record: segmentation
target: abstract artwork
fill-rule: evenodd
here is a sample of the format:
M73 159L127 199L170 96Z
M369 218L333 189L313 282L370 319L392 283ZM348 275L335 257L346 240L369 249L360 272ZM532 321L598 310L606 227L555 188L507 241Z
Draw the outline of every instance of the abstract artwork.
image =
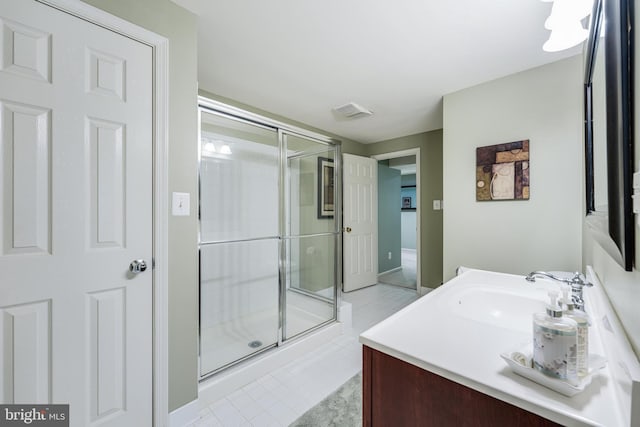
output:
M530 178L529 139L508 143L476 148L476 201L504 200L528 200L530 192Z

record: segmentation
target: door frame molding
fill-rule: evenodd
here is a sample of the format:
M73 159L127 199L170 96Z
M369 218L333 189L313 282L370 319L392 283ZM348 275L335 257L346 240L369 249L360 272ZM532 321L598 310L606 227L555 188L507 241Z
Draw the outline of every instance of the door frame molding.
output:
M153 101L153 270L153 316L152 383L153 425L164 426L168 423L168 269L168 154L169 62L169 40L166 38L81 1L77 0L35 0L40 3L57 9L93 24L135 40L151 47L153 52L152 64L153 68Z
M409 156L415 156L416 166L416 255L417 259L416 264L416 290L418 295L422 295L421 268L421 208L422 202L420 194L420 176L420 147L416 148L374 155L370 156L377 161Z

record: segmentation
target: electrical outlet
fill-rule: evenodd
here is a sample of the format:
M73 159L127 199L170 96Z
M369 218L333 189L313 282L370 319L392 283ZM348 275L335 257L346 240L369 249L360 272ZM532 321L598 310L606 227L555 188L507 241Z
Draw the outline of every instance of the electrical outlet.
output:
M388 252L388 259L391 260L392 258L392 252Z

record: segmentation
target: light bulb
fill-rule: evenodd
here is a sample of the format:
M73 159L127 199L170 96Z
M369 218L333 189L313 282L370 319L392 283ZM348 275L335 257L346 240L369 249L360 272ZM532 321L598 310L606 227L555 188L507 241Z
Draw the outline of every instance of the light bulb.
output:
M215 153L215 146L212 141L207 141L204 145L203 149L206 151L210 153Z

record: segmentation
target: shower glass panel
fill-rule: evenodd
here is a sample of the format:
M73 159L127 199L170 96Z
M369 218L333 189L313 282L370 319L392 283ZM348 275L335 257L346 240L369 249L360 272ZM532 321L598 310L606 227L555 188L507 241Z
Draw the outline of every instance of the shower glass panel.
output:
M239 242L233 242L202 246L200 251L201 273L200 353L200 376L205 375L254 353L265 349L276 344L278 340L279 307L278 300L278 239L264 239Z
M200 182L200 375L204 376L255 353L278 343L279 313L279 212L280 146L277 130L211 113L201 111Z
M279 195L278 184L280 175L278 134L276 130L262 127L210 113L202 112L201 117L200 207L200 242L221 241L231 241L264 237L274 237L279 235Z
M200 279L200 354L199 375L203 379L256 354L336 320L337 285L341 272L340 218L334 212L340 212L339 157L340 147L337 141L205 99L200 97L199 225Z
M304 236L287 239L287 253L289 260L289 265L287 289L285 296L285 310L284 340L288 339L334 319L335 315L335 286L333 288L335 267L335 247L336 243L334 235L320 235L318 236Z
M336 269L337 223L334 215L335 203L334 184L338 172L334 166L335 147L310 138L284 133L284 139L287 162L285 185L286 223L285 231L286 243L286 283L284 297L284 326L283 340L288 339L334 319L336 304Z

